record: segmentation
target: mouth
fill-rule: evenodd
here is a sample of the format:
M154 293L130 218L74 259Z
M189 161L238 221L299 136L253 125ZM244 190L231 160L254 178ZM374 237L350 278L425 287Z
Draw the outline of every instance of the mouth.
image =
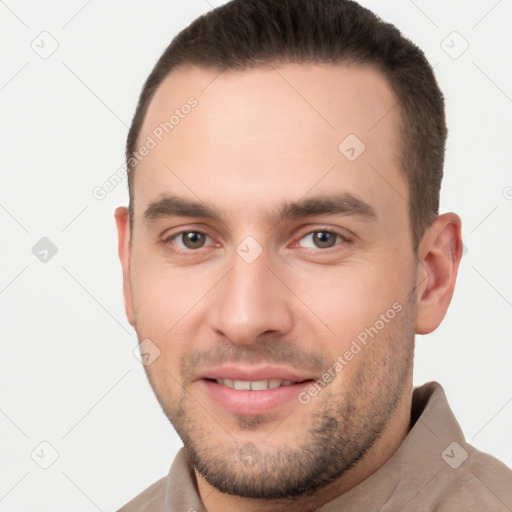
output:
M294 372L277 368L262 368L254 370L249 368L242 369L233 367L225 368L209 371L198 380L202 390L206 393L210 401L225 412L238 415L254 416L279 411L279 408L299 406L298 396L308 385L309 387L315 379L305 375L299 375Z
M299 382L288 380L275 379L265 380L257 380L253 381L241 380L223 379L219 378L214 380L217 384L237 390L264 391L269 389L273 389L290 386L303 382L310 381L310 378Z

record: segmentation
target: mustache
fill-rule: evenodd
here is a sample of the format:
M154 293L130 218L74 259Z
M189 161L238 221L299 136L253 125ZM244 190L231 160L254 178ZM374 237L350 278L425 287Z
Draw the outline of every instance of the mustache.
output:
M236 345L226 340L220 341L210 349L204 350L195 350L182 357L181 364L181 373L184 381L193 380L197 368L205 368L217 366L228 363L242 363L254 365L276 365L283 364L297 369L310 370L321 372L329 366L327 359L317 351L305 351L287 341L265 338L249 346Z

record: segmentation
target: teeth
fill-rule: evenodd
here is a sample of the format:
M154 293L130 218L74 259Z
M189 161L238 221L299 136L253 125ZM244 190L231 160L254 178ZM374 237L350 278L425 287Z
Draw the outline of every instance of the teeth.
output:
M234 389L241 390L250 390L251 388L251 382L247 381L243 381L235 380L234 383Z
M264 390L268 389L268 381L252 381L254 382L250 382L250 389L253 390Z
M272 389L284 386L288 386L295 383L289 380L283 380L275 379L256 381L248 381L225 379L216 379L217 383L234 389L241 390L252 390L256 391L263 390Z

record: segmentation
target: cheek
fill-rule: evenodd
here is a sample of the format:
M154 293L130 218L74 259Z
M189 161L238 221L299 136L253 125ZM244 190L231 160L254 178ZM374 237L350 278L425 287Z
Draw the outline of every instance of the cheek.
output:
M382 265L382 259L380 264L372 264L368 261L327 267L319 267L313 272L301 272L291 279L295 283L297 296L303 298L311 314L303 317L303 321L309 324L320 321L328 327L327 336L318 336L324 348L334 358L343 353L353 340L370 328L378 322L377 327L382 327L381 315L385 315L384 321L395 318L397 311L402 306L408 291L408 283L405 269L399 272L397 267ZM384 330L389 330L387 321Z
M146 269L138 268L137 278L132 280L132 290L134 302L136 329L139 340L143 343L150 339L149 345L157 356L150 364L143 366L157 396L163 399L167 410L173 410L175 402L179 399L180 365L186 345L183 341L183 336L179 329L180 325L180 318L184 316L182 295L175 290L174 282L161 272L151 271L148 265Z
M162 355L166 355L168 342L172 335L173 328L178 321L181 309L180 296L177 283L169 277L169 270L165 271L150 255L141 250L132 254L132 274L131 285L135 317L136 330L140 340L149 339L157 345ZM162 362L162 356L157 362Z
M212 269L200 269L192 266L180 268L172 267L160 257L142 250L132 256L132 289L137 333L140 340L149 339L160 349L160 356L148 370L157 377L165 368L175 376L179 376L179 366L183 356L194 348L200 330L204 329L206 312L203 299L219 278Z
M173 322L173 315L170 313L175 309L175 305L172 294L169 294L168 286L165 280L156 278L150 273L146 273L139 271L136 278L132 279L132 291L135 313L137 329L139 336L162 338L168 330L172 328Z
M192 306L200 292L198 285L201 281L192 276L187 269L172 268L156 251L139 249L133 253L131 265L132 271L131 286L138 331L150 332L159 339L172 333L174 327Z

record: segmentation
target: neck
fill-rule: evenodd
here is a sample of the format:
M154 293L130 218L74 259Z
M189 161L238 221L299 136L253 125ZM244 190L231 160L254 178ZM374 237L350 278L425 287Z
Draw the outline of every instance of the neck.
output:
M276 501L249 499L222 493L212 486L200 475L194 470L196 476L199 493L205 508L208 512L276 512L289 511L292 505L295 512L308 512L324 505L350 490L379 469L396 451L402 443L409 430L412 395L412 384L405 387L400 402L394 411L383 433L366 453L355 465L340 476L336 481L321 489L312 496Z

